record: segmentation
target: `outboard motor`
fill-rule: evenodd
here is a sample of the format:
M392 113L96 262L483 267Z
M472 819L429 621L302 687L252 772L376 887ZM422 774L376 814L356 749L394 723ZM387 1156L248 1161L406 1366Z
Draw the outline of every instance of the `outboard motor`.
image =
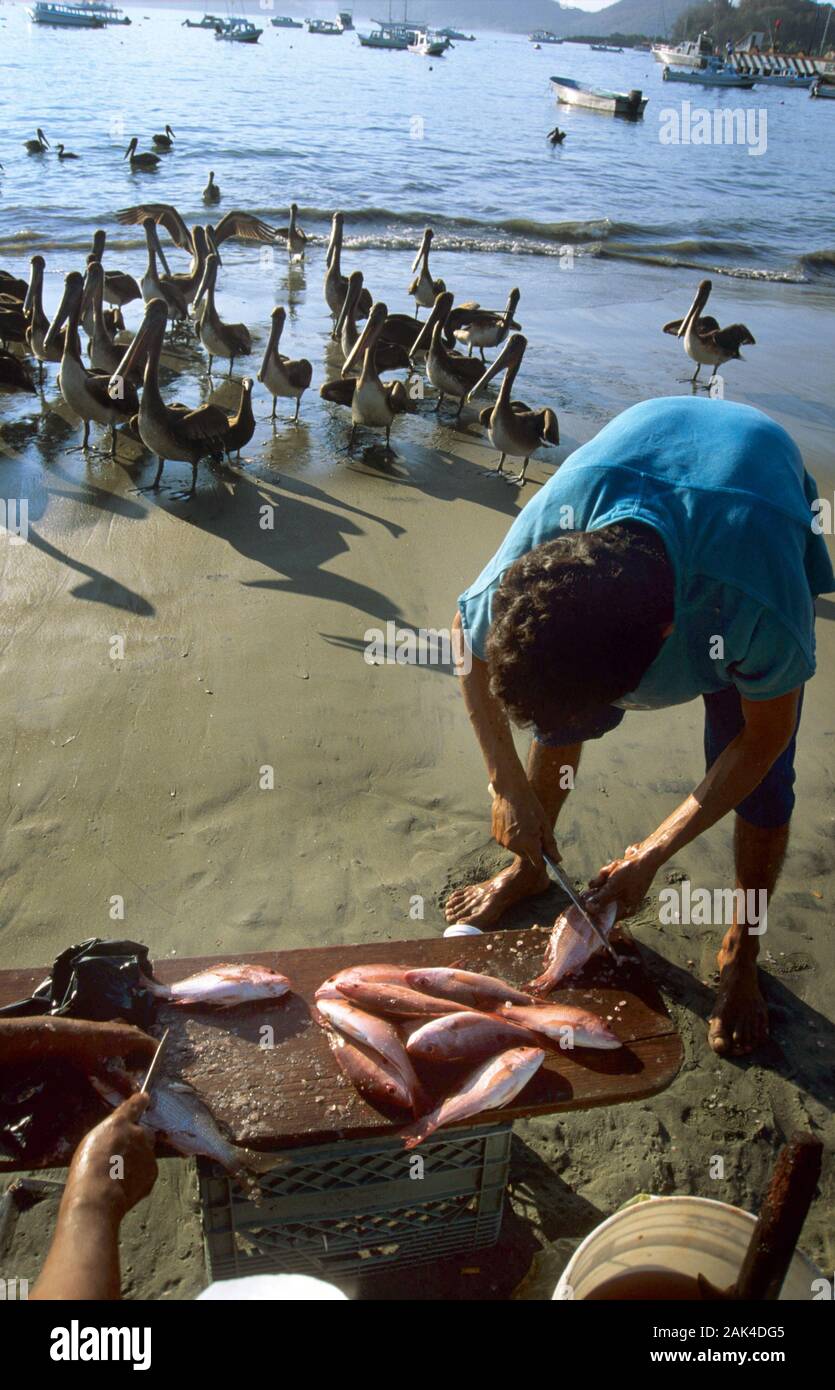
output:
M628 92L629 113L632 118L636 118L641 113L642 94L642 90L638 89L633 89Z

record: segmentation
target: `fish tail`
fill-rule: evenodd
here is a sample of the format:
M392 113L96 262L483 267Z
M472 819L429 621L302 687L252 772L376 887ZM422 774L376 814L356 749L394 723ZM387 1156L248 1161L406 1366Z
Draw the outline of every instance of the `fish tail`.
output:
M264 1174L275 1168L284 1157L279 1153L256 1151L246 1148L237 1150L240 1168L251 1173Z
M433 1124L429 1124L424 1118L404 1131L402 1136L405 1150L410 1150L421 1144L434 1130L437 1126Z

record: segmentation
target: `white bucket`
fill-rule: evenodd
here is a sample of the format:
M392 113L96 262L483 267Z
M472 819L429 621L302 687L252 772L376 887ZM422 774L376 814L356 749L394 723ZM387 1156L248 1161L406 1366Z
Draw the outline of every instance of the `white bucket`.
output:
M607 1281L632 1270L672 1270L694 1277L701 1272L716 1287L725 1288L735 1281L748 1247L755 1217L742 1209L714 1200L696 1197L653 1197L618 1212L593 1230L578 1247L565 1269L553 1294L553 1300L583 1299ZM796 1250L780 1293L780 1300L811 1301L813 1297L812 1282L823 1275L807 1256Z

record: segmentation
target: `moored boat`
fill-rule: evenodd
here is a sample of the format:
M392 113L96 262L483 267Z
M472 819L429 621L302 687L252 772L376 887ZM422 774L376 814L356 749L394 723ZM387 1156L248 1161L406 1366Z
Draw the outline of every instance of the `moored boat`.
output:
M529 40L533 43L558 45L563 43L563 39L555 35L552 31L539 29L532 32L529 36Z
M294 19L289 16L273 16L270 22L273 27L282 28L302 29L304 26L303 21Z
M651 51L655 60L667 67L675 66L694 67L702 65L706 59L714 55L713 41L706 32L701 32L697 40L685 41L675 46L666 44L652 44Z
M819 77L814 80L810 89L810 97L817 98L835 99L835 83L829 83Z
M51 27L97 29L102 29L106 27L105 19L80 4L58 3L58 0L41 0L27 10L32 23Z
M407 45L409 51L424 56L438 57L443 55L449 45L449 39L433 36L429 31L417 31L414 36L413 41Z
M579 106L633 119L642 116L648 101L639 89L624 93L592 87L568 78L552 76L550 80L557 99L564 104Z
M215 30L215 38L222 40L244 44L254 44L258 42L263 32L247 19L241 18L231 18L222 22L222 27Z
M312 34L329 35L341 35L344 31L340 23L334 21L314 19L308 19L306 22L308 32Z
M590 47L592 51L610 53L620 54L624 52L623 47L616 47L603 44L592 44Z
M694 84L705 86L724 87L750 90L755 84L755 78L738 74L734 69L723 64L720 59L713 57L708 59L703 67L689 71L665 66L662 74L665 81Z
M467 34L450 27L446 27L438 30L438 34L452 41L461 42L468 42L477 40L475 34Z

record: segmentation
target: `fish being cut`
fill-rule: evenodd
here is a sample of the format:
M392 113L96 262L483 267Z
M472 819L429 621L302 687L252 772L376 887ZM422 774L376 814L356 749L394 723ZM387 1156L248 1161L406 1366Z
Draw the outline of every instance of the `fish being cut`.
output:
M258 1000L279 998L290 990L291 984L287 977L267 967L248 964L219 964L168 986L144 978L143 983L156 996L172 1004L188 1007L199 1004L226 1008Z
M504 1051L479 1067L465 1080L457 1091L403 1132L404 1146L408 1149L414 1148L442 1126L461 1121L484 1111L504 1107L519 1094L538 1069L545 1057L543 1048L515 1047Z
M474 1011L446 1015L421 1024L410 1032L406 1044L409 1055L419 1063L448 1064L467 1062L474 1065L495 1056L497 1052L516 1046L542 1046L541 1041L534 1033L508 1019ZM531 1012L540 1012L536 1006L532 1006Z
M335 1029L327 1028L328 1040L337 1063L344 1074L361 1095L375 1105L391 1105L408 1110L413 1110L413 1098L398 1070L377 1052L345 1037Z
M402 1041L391 1023L366 1012L346 1000L323 998L317 1000L316 1007L320 1015L343 1035L375 1053L399 1075L411 1098L411 1107L415 1117L423 1112L428 1104L425 1093Z
M525 1005L536 1003L531 996L499 979L478 973L447 967L416 969L407 971L406 982L411 987L464 1005L468 1008L494 1010L506 1003Z
M502 1009L502 1015L514 1023L544 1037L566 1049L576 1046L607 1050L619 1048L622 1044L603 1019L591 1012L584 1009L558 1003L548 1004L543 1003L529 1007L510 1005Z
M564 978L578 973L591 958L603 949L602 942L585 921L583 915L572 906L559 916L551 932L543 961L544 971L526 987L535 995L546 995ZM610 903L594 918L607 938L614 925L617 909L616 903Z
M139 1122L160 1136L173 1148L184 1155L209 1157L233 1173L249 1172L262 1173L276 1166L276 1154L261 1153L233 1144L224 1137L207 1107L191 1087L182 1082L159 1080L154 1083L149 1105ZM102 1099L115 1108L131 1093L139 1089L138 1082L126 1073L115 1073L113 1082L91 1075L90 1081Z
M469 1006L421 992L407 986L369 980L344 980L338 984L339 992L357 1006L385 1016L399 1018L422 1017L432 1017L466 1010Z

